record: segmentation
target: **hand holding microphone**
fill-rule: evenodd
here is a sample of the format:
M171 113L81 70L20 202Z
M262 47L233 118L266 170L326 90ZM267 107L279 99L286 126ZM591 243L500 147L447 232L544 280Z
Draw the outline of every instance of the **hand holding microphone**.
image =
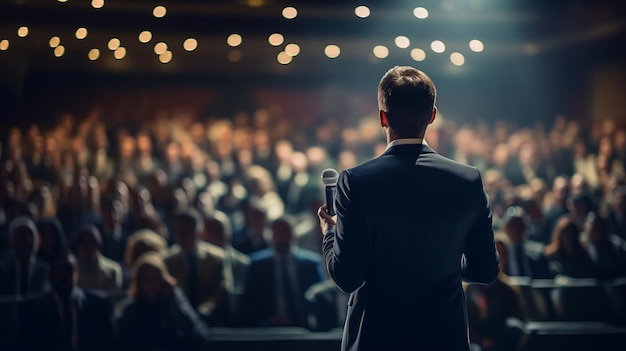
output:
M335 219L332 217L336 215L335 206L335 197L336 187L339 175L337 171L333 169L325 169L322 173L321 177L325 187L326 203L319 208L317 212L320 222L320 226L324 235L329 228L335 225Z

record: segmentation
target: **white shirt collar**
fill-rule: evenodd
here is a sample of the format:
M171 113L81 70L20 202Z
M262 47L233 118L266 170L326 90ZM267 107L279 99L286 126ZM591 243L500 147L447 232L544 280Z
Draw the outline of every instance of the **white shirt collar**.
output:
M414 144L412 145L422 144L426 144L423 138L403 138L401 139L396 139L388 143L386 149L388 149L394 146L399 145L407 145Z

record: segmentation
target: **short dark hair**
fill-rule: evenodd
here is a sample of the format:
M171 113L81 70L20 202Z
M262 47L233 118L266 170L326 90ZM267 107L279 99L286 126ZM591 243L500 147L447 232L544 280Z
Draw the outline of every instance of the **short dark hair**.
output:
M424 131L430 120L436 99L436 89L432 80L424 72L409 66L395 66L386 72L380 81L378 88L378 97L379 109L386 113L389 125L398 136L403 137L417 136Z
M195 229L196 236L204 230L204 222L203 217L200 212L193 208L187 208L189 209L180 210L175 213L174 217L175 221L183 221L193 225Z

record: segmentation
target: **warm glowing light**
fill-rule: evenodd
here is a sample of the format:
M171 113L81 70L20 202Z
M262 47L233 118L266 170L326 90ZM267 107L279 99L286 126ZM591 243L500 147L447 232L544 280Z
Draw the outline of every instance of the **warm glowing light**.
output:
M370 16L370 9L366 6L362 5L356 7L354 13L355 11L355 15L361 18L366 18Z
M155 54L159 55L163 55L166 51L167 52L168 47L166 43L162 42L160 42L155 44L154 49Z
M408 37L404 36L397 36L395 39L395 43L397 47L404 49L409 47L410 45L410 40Z
M292 56L289 56L286 52L282 51L277 55L277 59L279 63L284 65L289 64L292 60Z
M297 9L293 7L286 7L282 10L282 14L284 18L289 19L294 19L296 16L297 18L298 13Z
M109 50L115 51L119 46L120 48L121 43L119 39L117 38L113 38L109 40L108 45Z
M19 27L17 33L19 37L25 37L27 36L29 32L29 28L26 26L21 26L23 27Z
M98 59L100 55L100 51L98 49L94 48L88 52L88 58L93 61L97 60Z
M474 52L482 52L484 49L484 45L482 41L474 39L469 42L469 45L470 49Z
M251 7L259 7L263 5L264 3L264 1L262 0L248 0L248 5Z
M228 53L228 60L231 62L239 62L242 58L242 52L238 50L233 50Z
M332 44L326 46L324 51L326 56L329 58L333 59L338 57L340 55L340 51L341 51L339 46Z
M60 45L54 49L54 54L56 57L60 57L64 55L65 51L65 50L64 46Z
M59 37L58 36L54 36L49 40L49 44L51 48L55 48L60 45L61 41Z
M69 1L67 0L56 0L59 2L63 3Z
M75 35L77 39L81 40L86 38L88 34L88 32L86 28L85 28L82 27L77 29Z
M373 52L374 56L381 59L388 57L389 53L389 49L385 46L381 45L378 45L374 47Z
M462 54L457 52L453 52L450 56L450 60L453 64L457 66L461 66L465 63L465 59L463 55Z
M424 61L426 57L426 52L423 50L419 48L415 48L411 50L410 54L413 60L418 61Z
M166 6L158 5L160 6L156 6L153 10L153 13L154 17L159 18L161 18L165 16L167 12L167 9L164 7Z
M416 7L413 11L414 16L418 18L419 19L426 19L429 15L429 14L427 9L423 7Z
M149 31L142 31L139 35L139 37L138 38L141 43L148 43L152 38L152 33Z
M284 38L282 34L276 33L274 33L269 36L268 41L272 46L278 46L284 43Z
M300 52L300 46L294 43L292 43L285 46L285 53L293 57L297 56Z
M91 4L93 8L99 9L103 7L104 5L104 0L92 0Z
M242 41L242 36L238 34L232 34L228 36L227 41L228 45L232 47L235 47L241 45Z
M431 43L431 50L436 53L441 53L445 52L445 45L442 41L438 40L436 40Z
M126 55L126 49L123 47L118 47L114 52L114 57L119 60L123 59Z
M159 55L159 59L161 63L169 63L172 59L172 52L170 51L166 51Z
M8 49L9 47L9 40L5 39L0 41L0 50L4 51Z
M185 40L183 44L183 48L187 51L191 51L195 50L198 46L198 43L196 39L194 38L189 38Z

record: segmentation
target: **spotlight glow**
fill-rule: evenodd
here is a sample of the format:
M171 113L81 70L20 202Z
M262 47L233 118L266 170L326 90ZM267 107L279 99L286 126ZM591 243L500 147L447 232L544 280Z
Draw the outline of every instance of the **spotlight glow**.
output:
M9 40L5 39L4 39L0 41L0 50L3 51L7 50L9 47Z
M282 34L276 33L274 33L269 36L268 41L272 46L278 46L284 43L284 38Z
M457 66L461 66L465 63L465 59L463 55L462 54L457 52L453 52L450 56L450 60L453 64Z
M165 16L167 12L167 10L165 6L160 5L153 8L153 16L157 18L161 18Z
M333 59L338 57L340 55L340 51L341 51L339 46L332 44L326 46L324 51L326 56L329 58Z
M373 52L374 56L380 59L382 59L388 57L389 53L389 49L385 46L381 45L378 45L373 48Z
M51 48L55 48L60 45L61 41L59 37L57 36L52 36L49 41L49 45Z
M20 28L19 26L17 33L19 37L26 37L29 33L29 28L26 26L21 26Z
M64 46L60 45L54 49L54 54L56 57L60 57L64 55L65 51L65 50Z
M484 45L482 41L476 39L469 41L469 46L472 51L475 52L482 52L484 49Z
M438 40L436 40L431 43L431 50L436 53L441 53L445 52L445 45L442 41Z
M126 55L126 49L123 47L118 47L114 52L114 57L119 60L123 59Z
M285 46L285 53L293 57L297 56L300 52L300 46L294 43L292 43Z
M152 33L149 31L142 31L139 35L139 37L138 38L141 43L148 43L152 38Z
M242 44L242 36L238 34L232 34L228 36L227 41L228 45L232 47L236 47Z
M293 7L286 7L282 10L282 14L284 18L289 19L294 19L296 16L297 18L298 13L297 9Z
M78 28L75 33L76 38L80 40L84 39L87 37L88 33L87 29L83 27L79 28Z
M291 55L290 57L286 52L282 51L277 55L277 59L280 64L285 65L289 64L292 60L293 59Z
M187 51L191 51L195 50L198 46L198 43L196 39L194 38L189 38L185 40L183 44L183 48Z
M104 0L92 0L91 3L92 7L96 9L99 9L103 7L104 5Z
M170 51L165 51L165 52L159 55L159 58L160 62L165 64L170 62L172 59L172 52Z
M108 45L109 50L115 51L119 46L120 48L121 43L119 39L117 38L113 38L109 40Z
M427 9L423 7L416 7L413 11L414 16L419 19L426 19L429 15L429 13Z
M98 59L100 55L100 51L96 48L92 48L88 53L88 56L89 60L94 61Z
M413 48L410 53L413 60L420 62L425 60L426 58L426 53L423 49L417 48Z
M160 55L162 55L166 53L168 48L167 44L163 42L159 42L155 44L154 49L155 54Z
M369 7L362 5L361 6L357 6L354 11L356 16L360 18L365 18L369 17L371 13Z
M397 36L395 39L395 43L398 48L400 48L404 49L409 47L410 45L410 40L408 37L404 36Z

